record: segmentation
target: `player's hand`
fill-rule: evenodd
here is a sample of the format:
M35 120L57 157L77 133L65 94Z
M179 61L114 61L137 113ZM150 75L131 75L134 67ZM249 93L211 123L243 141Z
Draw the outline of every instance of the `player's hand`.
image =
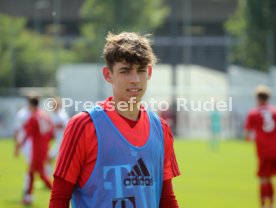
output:
M16 158L19 156L20 148L20 144L17 143L15 147L15 151L14 154Z
M251 142L254 141L254 138L249 137L245 137L245 141L247 142Z
M55 128L58 129L63 129L64 127L63 123L59 123L55 125Z

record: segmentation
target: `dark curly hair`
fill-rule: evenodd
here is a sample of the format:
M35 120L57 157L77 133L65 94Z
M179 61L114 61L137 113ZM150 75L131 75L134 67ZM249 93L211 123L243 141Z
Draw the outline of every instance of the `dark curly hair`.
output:
M157 61L156 57L153 51L149 37L151 35L140 35L136 33L130 32L123 32L119 34L113 34L109 32L106 38L106 43L103 50L103 56L105 59L106 63L111 71L113 66L116 62L126 62L130 64L135 64L145 66L149 64L154 65Z

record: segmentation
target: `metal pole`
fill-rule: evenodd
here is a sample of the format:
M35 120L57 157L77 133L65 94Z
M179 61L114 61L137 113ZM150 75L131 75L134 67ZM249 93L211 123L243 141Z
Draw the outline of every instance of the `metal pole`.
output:
M176 9L176 0L173 0L171 1L172 5L172 12L170 16L170 32L171 36L170 53L170 60L172 68L172 80L171 82L174 89L177 85L177 79L176 81L177 76L176 72L177 56L176 46L177 30L177 21L176 16L174 12Z
M268 67L272 67L270 66L274 65L274 33L272 29L270 28L267 33L267 59Z
M185 84L184 83L185 89L185 99L188 101L192 100L191 99L191 92L190 69L189 65L191 64L191 18L191 0L184 0L183 7L183 35L186 41L184 42L183 47L183 63L186 67L186 72L184 76ZM185 118L186 124L185 122L186 129L186 134L189 135L190 133L190 116L188 111L185 115L186 119Z
M54 65L56 69L56 71L59 65L59 37L61 21L61 0L55 0L54 3L54 10L52 14L53 16L54 31L54 38L56 42L55 47L55 63ZM56 81L54 77L54 80L54 84L57 84L55 83Z
M39 33L43 32L42 31L41 22L41 13L43 10L48 8L49 7L49 3L48 0L39 0L35 2L34 7L34 20L35 30Z
M171 118L173 122L171 126L172 131L174 135L177 135L177 128L176 130L177 125L176 98L177 78L177 72L176 68L177 62L177 46L176 42L177 34L177 20L175 11L177 7L176 8L177 3L176 0L173 0L171 1L172 11L170 15L170 33L171 37L170 52L170 59L172 70L172 76L171 83L172 87L171 96L171 107L170 109L171 113Z
M190 42L191 36L191 24L192 26L191 19L191 0L185 0L183 7L184 5L183 11L184 9L183 24L183 34L187 41L185 45L184 43L184 50L183 59L185 64L188 65L191 63L191 40Z

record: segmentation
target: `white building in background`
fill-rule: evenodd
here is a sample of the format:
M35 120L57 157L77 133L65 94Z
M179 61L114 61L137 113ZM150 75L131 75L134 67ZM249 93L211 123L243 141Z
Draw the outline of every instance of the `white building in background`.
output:
M273 90L272 103L276 105L276 87L274 83L276 80L276 68L272 68L268 73L245 69L235 66L231 66L226 73L195 65L186 66L182 65L177 65L177 87L171 86L172 74L170 65L157 65L154 66L152 79L148 82L148 90L145 96L144 100L148 102L152 99L157 102L168 102L171 104L173 97L177 98L179 108L177 114L177 125L176 129L179 136L186 138L203 138L207 139L211 136L210 127L210 115L213 109L212 106L224 104L227 106L223 111L219 112L221 117L221 138L230 138L241 137L244 119L246 114L251 107L255 106L254 91L255 86L259 84L265 84L270 86ZM65 109L70 116L84 110L92 104L96 104L97 101L101 101L112 94L110 85L103 79L102 72L103 65L99 64L72 64L60 66L57 75L57 94L64 99ZM0 97L0 137L10 137L12 134L12 119L16 111L24 102L23 98L10 98Z
M59 69L57 73L57 92L63 99L65 109L71 116L76 113L85 110L86 106L88 106L90 102L94 102L101 101L111 94L111 88L105 81L102 75L102 69L103 65L97 64L70 64L66 65L62 65ZM71 100L73 103L71 104Z
M153 75L148 84L148 90L143 101L150 102L153 100L157 102L167 102L171 105L173 95L179 100L179 104L187 103L184 106L180 107L177 113L177 132L180 136L201 138L203 137L207 138L209 133L209 117L210 111L204 111L204 102L209 102L211 103L206 105L214 105L220 101L228 102L228 83L226 73L221 72L195 65L186 66L182 65L177 66L177 87L173 87L171 84L172 76L170 65L155 65L153 71ZM86 101L90 101L94 102L102 100L111 95L111 88L108 83L105 82L102 75L101 65L85 65L65 65L60 68L57 75L58 87L59 94L64 98L70 98L79 103L85 103ZM76 113L76 104L66 109L71 115ZM82 104L78 104L77 110L79 111L84 110ZM223 116L229 116L229 112L222 112ZM225 130L225 137L229 134L230 130Z

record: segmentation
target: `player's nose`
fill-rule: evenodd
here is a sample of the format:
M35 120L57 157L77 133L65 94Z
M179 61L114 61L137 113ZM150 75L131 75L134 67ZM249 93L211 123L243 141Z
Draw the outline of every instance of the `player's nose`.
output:
M130 75L129 79L131 83L136 83L140 82L140 77L137 71L136 70L132 70L130 74Z

